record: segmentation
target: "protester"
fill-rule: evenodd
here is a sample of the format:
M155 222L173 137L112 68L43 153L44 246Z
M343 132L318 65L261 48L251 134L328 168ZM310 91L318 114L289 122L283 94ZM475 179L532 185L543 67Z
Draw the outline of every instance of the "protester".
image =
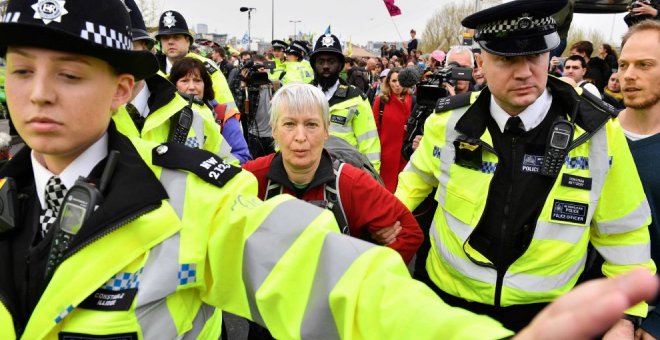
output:
M588 91L596 97L601 98L600 91L596 87L596 86L589 81L585 79L587 72L587 64L585 60L579 55L571 55L565 60L564 65L564 76L571 78L575 81L577 87L580 87L587 91Z
M619 120L626 137L650 207L652 220L649 229L651 240L651 257L657 263L660 259L660 177L657 168L658 155L660 154L660 22L652 20L646 20L632 27L623 38L619 72L624 103L626 107L619 115ZM660 337L660 312L657 299L649 304L656 306L642 324L638 334L643 339L656 338Z
M619 77L619 72L612 74L608 82L608 86L604 90L603 96L603 100L607 103L620 110L625 108L623 100L623 94L621 90L620 82Z
M610 68L611 72L615 72L618 68L618 61L617 63L618 58L616 53L610 44L602 44L599 50L599 58L605 61L605 62Z
M396 68L389 70L383 83L381 93L376 98L372 108L373 114L378 130L379 138L381 142L381 167L380 174L387 189L393 193L396 189L399 174L405 166L407 161L401 153L405 132L406 123L414 105L414 98L410 88L405 88L400 85L398 81L398 75L401 69Z

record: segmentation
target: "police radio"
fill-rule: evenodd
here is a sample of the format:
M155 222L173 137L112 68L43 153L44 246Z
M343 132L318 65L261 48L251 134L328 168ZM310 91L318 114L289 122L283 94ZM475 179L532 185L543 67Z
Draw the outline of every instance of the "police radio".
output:
M106 189L111 176L116 166L119 152L113 149L107 158L107 162L100 180L98 189L94 184L89 183L87 178L81 176L67 192L63 200L54 228L54 235L49 254L46 266L45 276L47 280L51 277L55 269L61 262L72 241L81 228L84 223L98 207L103 201L103 193Z
M181 144L185 144L188 134L192 125L193 119L193 115L192 106L194 99L194 95L190 95L190 100L188 105L183 108L173 116L171 120L172 124L170 130L168 141L170 141Z
M557 177L567 157L573 137L574 127L573 123L560 116L559 116L552 125L548 139L542 165L539 172L542 175L550 177ZM572 114L572 120L574 121L579 105L579 101L577 101Z

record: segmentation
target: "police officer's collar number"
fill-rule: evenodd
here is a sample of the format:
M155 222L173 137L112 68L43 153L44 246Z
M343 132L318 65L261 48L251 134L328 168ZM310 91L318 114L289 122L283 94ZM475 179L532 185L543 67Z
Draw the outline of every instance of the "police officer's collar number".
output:
M184 145L176 143L166 143L158 146L152 150L153 164L167 168L174 169L182 169L192 172L205 181L219 187L223 187L228 181L241 172L241 168L228 164L218 156L205 150L189 148Z

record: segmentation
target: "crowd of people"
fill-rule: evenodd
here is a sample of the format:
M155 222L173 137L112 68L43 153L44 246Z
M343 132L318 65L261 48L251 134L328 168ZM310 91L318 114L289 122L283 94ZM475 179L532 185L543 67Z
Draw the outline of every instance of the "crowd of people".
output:
M592 42L578 41L567 48L562 25L571 23L573 0L516 0L477 12L463 19L462 26L474 30L475 46L462 45L423 54L414 29L404 45L384 44L379 58L344 56L339 38L327 32L314 42L275 40L264 55L247 51L232 53L213 41L193 39L184 16L174 9L162 12L157 33L150 36L135 0L78 0L29 2L9 0L0 28L0 53L7 63L6 91L9 114L24 145L0 170L0 338L87 339L226 338L222 310L250 320L249 339L453 338L644 339L660 337L660 309L655 308L659 282L654 276L660 256L660 179L653 165L660 154L660 27L655 2L631 6L631 25L618 50L604 43L595 54Z

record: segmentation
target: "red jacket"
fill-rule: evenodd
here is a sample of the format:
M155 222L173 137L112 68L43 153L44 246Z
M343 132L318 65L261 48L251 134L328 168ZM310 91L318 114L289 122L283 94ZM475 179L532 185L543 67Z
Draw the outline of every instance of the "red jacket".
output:
M392 194L374 180L365 172L349 164L344 164L340 172L338 189L340 200L343 207L351 235L360 238L369 237L369 233L379 229L392 226L397 220L401 223L402 229L395 241L387 246L400 253L406 263L410 262L423 240L424 236L417 222L411 212ZM319 166L311 183L305 189L296 189L290 181L285 171L282 158L280 153L261 157L243 164L243 168L253 173L259 182L259 197L265 199L268 182L280 184L283 192L309 202L316 201L323 201L325 194L325 184L335 180L331 159L328 153L324 152Z
M402 171L407 163L401 152L405 136L405 129L407 121L411 113L413 102L412 96L408 94L404 98L403 102L394 96L390 100L389 102L384 104L383 117L380 116L380 104L382 96L376 97L372 109L376 123L381 144L381 163L380 174L387 189L391 192L395 192L397 186L399 173Z

